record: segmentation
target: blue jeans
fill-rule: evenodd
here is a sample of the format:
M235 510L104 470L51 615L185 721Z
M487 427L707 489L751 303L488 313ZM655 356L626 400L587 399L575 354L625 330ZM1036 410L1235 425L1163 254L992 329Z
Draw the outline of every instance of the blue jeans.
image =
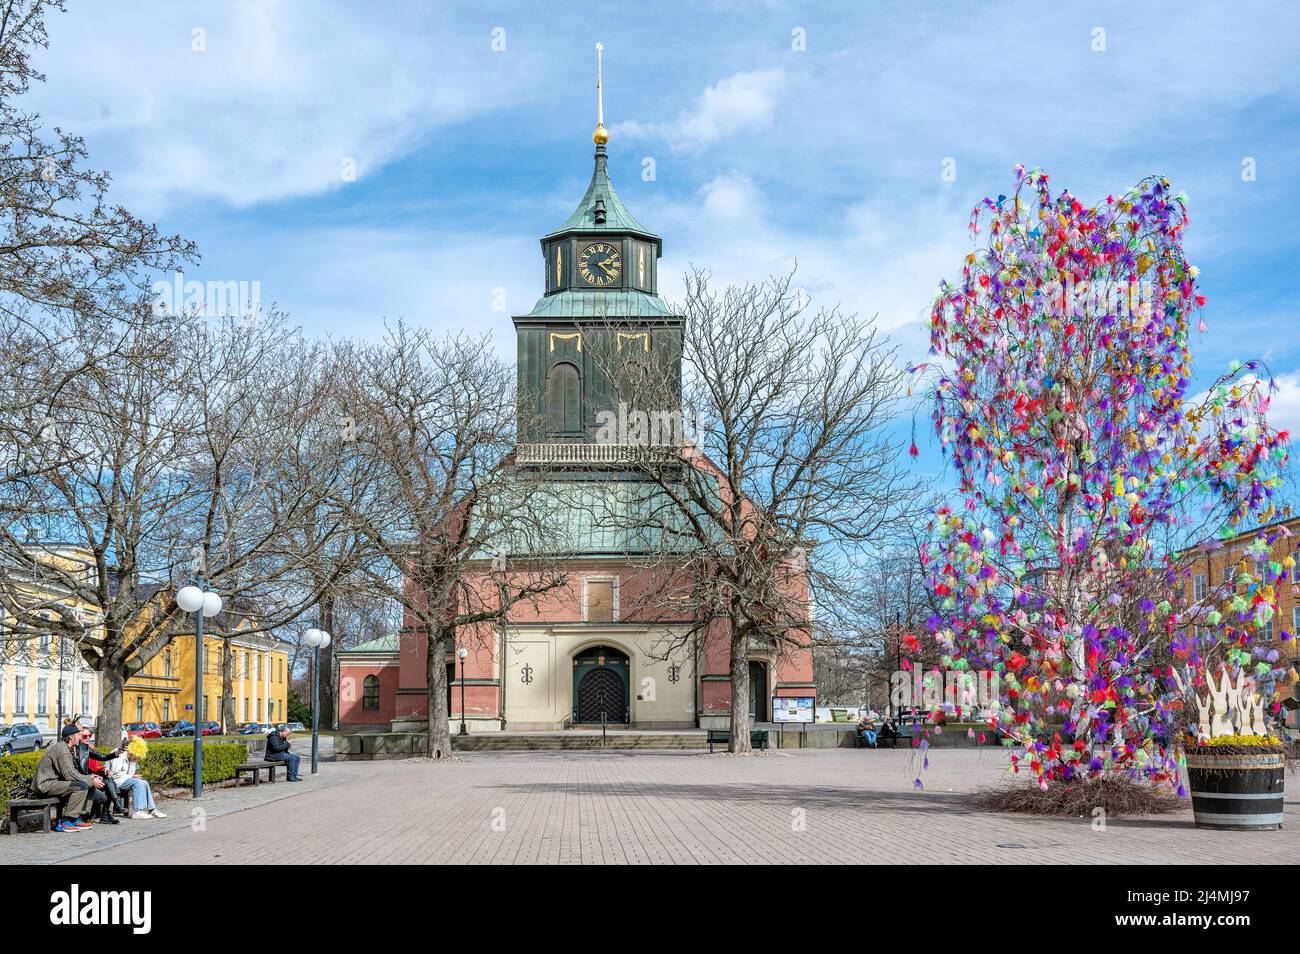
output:
M877 740L877 733L872 730L863 728L861 731L862 736L864 737L870 747L875 747Z
M119 790L123 792L131 792L132 811L151 811L156 807L149 784L145 779L138 777L132 777L119 784Z
M269 754L265 756L267 761L280 761L285 763L287 767L287 776L289 780L294 780L298 778L298 767L301 760L299 756L290 752L281 752L283 753Z

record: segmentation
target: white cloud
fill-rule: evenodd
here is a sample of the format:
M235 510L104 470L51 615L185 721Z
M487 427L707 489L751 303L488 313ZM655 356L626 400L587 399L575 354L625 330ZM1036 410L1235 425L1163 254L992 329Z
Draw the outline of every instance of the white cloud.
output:
M457 122L518 96L527 73L528 53L493 56L486 31L479 46L453 35L449 9L385 7L384 12L338 3L266 2L249 0L239 3L77 5L69 14L49 13L51 47L37 62L50 79L32 92L47 119L88 137L94 164L115 171L115 196L139 214L156 217L178 201L214 199L239 207L327 191L345 185L345 162L354 163L358 180L372 176L439 126Z
M706 217L716 222L720 220L731 223L761 219L763 202L761 193L749 177L724 172L700 188L699 192L703 199L703 210Z
M1300 369L1282 374L1274 378L1274 383L1277 389L1271 396L1268 411L1268 421L1277 430L1287 430L1295 437L1300 435Z
M743 130L763 128L771 124L786 78L785 69L777 68L740 72L707 87L692 106L684 110L672 121L651 123L632 121L617 124L614 131L633 139L662 139L673 148L689 150L709 145Z

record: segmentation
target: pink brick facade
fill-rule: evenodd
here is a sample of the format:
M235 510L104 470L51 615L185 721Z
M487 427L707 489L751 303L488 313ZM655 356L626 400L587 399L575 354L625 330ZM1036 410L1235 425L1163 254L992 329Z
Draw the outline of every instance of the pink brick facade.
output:
M468 650L463 670L451 653L445 660L451 679L449 718L458 724L462 711L472 731L525 728L552 729L565 726L577 687L568 685L576 658L596 646L626 657L635 681L629 681L628 710L631 724L643 727L688 727L724 724L730 713L729 651L725 621L714 621L706 631L693 632L692 608L660 598L664 582L625 562L577 558L566 566L566 585L532 602L520 602L511 611L503 645L501 626L482 624L462 629L457 642ZM388 725L407 729L427 719L426 644L409 619L388 655L341 653L340 724L346 727ZM788 647L779 653L756 646L748 657L763 668L767 697L814 696L811 648ZM613 583L614 605L609 619L590 620L585 593L592 580ZM377 677L381 694L377 709L364 709L362 688L367 675ZM518 661L523 643L551 658L551 668ZM544 690L556 700L549 714L536 715L536 705L521 695L537 696ZM668 716L661 711L666 697L675 693L681 702ZM760 719L771 718L770 698L763 699L758 710Z

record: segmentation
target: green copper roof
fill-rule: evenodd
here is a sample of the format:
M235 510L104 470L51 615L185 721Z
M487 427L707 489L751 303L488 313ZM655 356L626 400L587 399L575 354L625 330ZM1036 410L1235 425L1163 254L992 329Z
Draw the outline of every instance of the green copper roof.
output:
M642 318L671 317L672 313L667 304L658 296L635 290L565 290L541 297L525 318L549 319L566 318Z
M624 205L614 189L608 173L605 146L597 146L593 176L587 190L578 207L558 229L543 238L549 238L570 231L612 231L635 232L653 238L659 238L641 226ZM597 200L604 203L605 219L604 223L597 223Z
M392 633L348 648L338 650L338 654L353 653L395 653L399 651L399 637L397 633Z

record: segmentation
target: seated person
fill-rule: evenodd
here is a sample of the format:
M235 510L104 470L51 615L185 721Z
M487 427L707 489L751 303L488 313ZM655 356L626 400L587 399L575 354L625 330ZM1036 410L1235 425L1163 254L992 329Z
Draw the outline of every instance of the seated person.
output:
M61 799L62 816L55 830L65 832L85 830L92 827L88 818L106 802L104 778L81 771L78 766L75 749L81 742L81 729L73 723L61 729L60 740L49 745L38 763L31 791L38 797L53 797Z
M126 751L108 762L108 769L118 789L122 792L129 792L133 806L133 811L129 818L137 820L154 818L161 819L167 816L156 808L149 782L137 774L139 767L139 758L147 749L143 740L136 740L139 744L128 745Z
M71 724L80 731L80 738L74 750L79 771L85 775L92 775L102 778L104 782L103 792L105 796L100 805L97 817L101 824L119 824L111 810L115 806L120 814L125 814L125 807L121 803L117 788L111 777L104 769L104 765L121 753L120 747L108 753L100 753L91 748L89 741L92 735L89 729L81 726L79 719L74 719ZM92 760L99 764L92 764Z
M265 758L268 761L280 761L286 764L288 781L295 782L301 780L298 776L299 756L289 751L290 747L290 731L287 727L274 730L268 734Z
M893 724L887 720L882 723L877 735L878 741L889 741L895 745L899 737L899 733Z
M877 743L877 731L875 723L868 717L864 717L859 724L859 731L862 736L870 748L875 748Z

